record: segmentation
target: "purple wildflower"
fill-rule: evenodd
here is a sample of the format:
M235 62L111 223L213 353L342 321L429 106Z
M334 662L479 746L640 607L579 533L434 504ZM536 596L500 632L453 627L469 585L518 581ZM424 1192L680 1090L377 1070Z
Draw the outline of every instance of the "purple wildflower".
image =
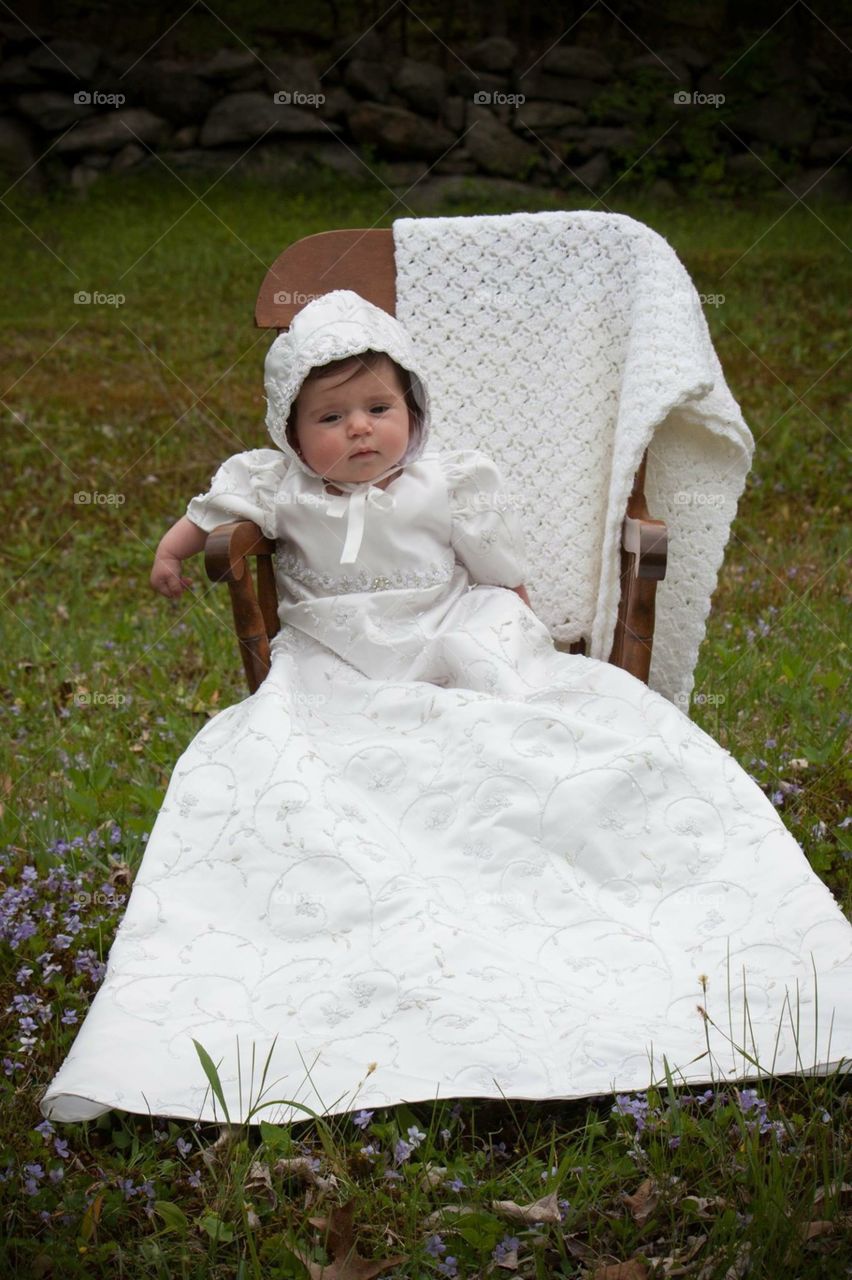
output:
M612 1108L612 1114L629 1115L634 1119L636 1124L636 1135L641 1134L646 1126L646 1122L649 1112L649 1105L646 1098L643 1094L638 1094L635 1099L627 1095L617 1094L615 1103Z
M177 1148L179 1153L182 1157L186 1157L192 1149L192 1144L184 1139L179 1137L177 1141Z
M408 1159L414 1149L412 1145L400 1138L395 1145L394 1150L394 1160L396 1164L402 1163Z
M373 1119L374 1111L362 1110L352 1117L352 1123L363 1130Z
M498 1243L492 1252L492 1259L497 1262L503 1262L508 1253L517 1252L520 1245L519 1238L512 1236L508 1236Z

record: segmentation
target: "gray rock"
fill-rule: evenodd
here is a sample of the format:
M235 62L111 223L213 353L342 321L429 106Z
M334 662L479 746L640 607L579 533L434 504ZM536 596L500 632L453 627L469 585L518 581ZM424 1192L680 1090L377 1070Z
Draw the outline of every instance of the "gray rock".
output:
M228 92L232 93L258 91L262 92L266 90L269 73L263 63L258 60L254 65L239 76L228 82L227 87Z
M584 108L588 107L602 91L602 84L589 80L568 78L535 67L531 73L519 79L518 89L528 99L541 99L569 104Z
M785 181L790 190L809 204L815 201L835 201L847 204L852 198L852 177L849 172L838 167L827 168L823 166L817 168L804 169Z
M110 167L111 159L110 155L99 152L89 152L84 154L80 158L80 163L95 169L102 170Z
M35 46L39 42L32 30L17 20L1 20L0 25L0 38L4 50L13 51L23 51Z
M345 86L358 98L367 98L374 102L387 103L390 91L390 77L383 63L354 59L347 64L343 76Z
M244 93L228 95L215 104L203 124L200 136L201 147L217 147L237 143L254 141L266 135L326 133L329 129L336 132L338 126L324 123L315 108L303 108L290 104L275 103L272 93Z
M468 124L472 126L465 135L465 147L481 169L489 175L523 180L543 163L538 153L486 110L482 107L472 106L468 114Z
M637 142L636 135L631 129L600 126L591 126L575 127L571 126L560 131L559 138L565 145L560 148L562 155L572 154L586 159L602 150L627 150Z
M248 49L220 49L217 53L195 68L196 74L213 81L228 83L251 71L259 65L257 56Z
M518 56L518 47L512 40L498 35L482 40L467 51L465 60L473 69L496 73L510 72Z
M448 97L447 78L444 72L435 65L404 58L394 69L391 81L393 89L405 100L406 104L415 110L434 117L441 116Z
M624 64L622 71L628 75L637 71L650 71L658 74L671 86L673 92L680 88L689 89L692 83L692 76L689 66L680 58L671 51L665 53L661 51L656 55L649 53L634 57Z
M112 171L123 171L136 166L147 159L149 153L133 141L113 155L110 167Z
M816 111L802 103L797 103L795 109L791 109L791 100L768 98L754 106L736 111L728 123L735 133L749 141L755 139L780 147L793 149L807 146L813 135L816 119Z
M550 193L538 192L528 184L499 178L481 176L442 175L433 177L418 185L405 200L420 213L438 213L445 208L450 210L460 205L477 207L484 204L498 203L510 206L512 210L526 211L534 204L554 205L556 198Z
M465 146L458 146L435 164L433 172L437 174L470 175L478 173L478 165Z
M456 66L450 73L448 79L448 92L453 95L462 96L467 102L473 101L475 94L479 92L508 92L511 88L509 78L505 75L481 71L477 73L471 69Z
M841 159L852 147L852 136L846 135L837 135L835 136L818 138L813 141L808 149L807 155L808 161L819 162L830 162Z
M101 60L101 50L92 44L71 39L55 39L45 46L40 45L27 55L27 63L32 70L52 80L77 83L77 88L95 87L94 79Z
M144 59L123 78L124 91L132 104L144 106L151 112L177 126L194 123L203 118L211 108L216 99L216 91L212 84L198 75L185 63L165 60L150 62Z
M21 56L6 59L0 66L0 88L10 88L15 89L44 87L47 82L46 78L35 71L29 66L25 58Z
M608 158L605 153L601 152L581 166L565 166L556 177L560 184L564 186L574 186L578 184L587 190L594 192L602 190L609 182L611 175L611 168Z
M275 57L264 59L269 69L264 74L265 87L272 92L286 91L292 94L319 95L325 96L320 79L313 62L306 58Z
M381 63L385 56L385 48L382 39L374 29L370 29L359 37L354 39L349 36L343 37L334 43L328 53L328 67L334 64L345 65L354 60Z
M343 86L335 86L323 90L325 94L325 102L318 108L323 119L341 122L346 120L349 113L357 105L357 101Z
M59 153L80 153L92 150L112 152L120 150L130 142L156 147L164 141L169 131L167 122L144 109L130 108L115 111L88 119L75 126L55 143L55 150Z
M171 141L171 147L176 150L188 149L196 146L200 131L198 125L186 125L176 130Z
M70 178L70 184L72 188L80 192L84 192L99 178L99 170L87 165L77 164L72 167Z
M36 162L38 157L34 135L30 127L24 123L13 118L0 117L0 173L4 180L4 187L9 179L16 183L19 177L30 190L42 190L46 184L44 176Z
M582 80L605 81L611 78L614 69L611 63L595 49L579 46L562 46L558 45L547 53L538 66L548 72L567 78Z
M758 155L749 152L735 154L725 158L725 172L732 177L758 184L763 187L778 186L777 181Z
M436 159L453 145L455 138L451 132L439 124L424 120L412 113L396 107L385 106L377 103L360 103L349 116L349 128L356 141L377 146L381 154L397 158L411 158Z
M661 203L668 204L673 203L681 198L674 185L668 180L664 178L658 178L651 185L648 191L649 197L653 200Z
M412 188L427 177L431 170L430 165L424 161L385 161L376 167L376 172L379 177L390 186L402 193Z
M20 94L14 101L19 112L45 132L60 132L74 123L94 114L94 108L88 104L77 104L71 91L43 90Z
M694 46L686 44L681 44L671 48L669 52L694 71L700 71L709 66L712 59L710 55L703 52Z
M465 124L467 102L460 96L450 96L445 101L443 114L442 118L447 127L457 134L463 133Z
M578 108L566 104L540 101L527 101L519 107L511 124L517 131L530 130L538 134L548 135L566 127L583 124L585 120L585 113Z
M375 184L375 177L372 171L349 147L343 146L331 140L326 144L317 139L310 161L315 165L344 175L361 182Z

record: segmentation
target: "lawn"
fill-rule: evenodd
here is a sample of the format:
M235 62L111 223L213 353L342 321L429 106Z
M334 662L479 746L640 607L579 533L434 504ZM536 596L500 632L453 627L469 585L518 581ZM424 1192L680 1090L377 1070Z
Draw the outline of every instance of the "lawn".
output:
M147 580L157 541L230 453L267 445L261 368L270 335L253 327L253 302L267 265L293 239L328 228L385 226L417 209L415 192L394 207L385 187L316 172L304 185L230 176L204 195L212 179L149 175L103 177L87 194L7 195L1 252L6 284L2 353L4 441L3 763L0 769L3 1010L6 1025L0 1174L7 1275L305 1277L407 1276L563 1276L838 1277L850 1251L849 1089L838 1078L770 1081L759 1089L694 1091L651 1080L646 1094L565 1104L439 1104L238 1130L113 1112L90 1124L51 1127L36 1104L69 1048L97 984L175 760L209 715L245 696L226 592L207 583L200 559L188 566L195 589L172 605L151 593ZM756 778L824 881L852 917L846 654L847 446L850 212L832 205L736 204L701 195L660 205L630 192L601 206L564 197L561 208L602 207L644 220L671 242L695 280L728 382L757 441L754 465L735 521L701 652L690 714ZM474 195L442 213L510 212ZM80 291L105 296L96 305L74 302Z

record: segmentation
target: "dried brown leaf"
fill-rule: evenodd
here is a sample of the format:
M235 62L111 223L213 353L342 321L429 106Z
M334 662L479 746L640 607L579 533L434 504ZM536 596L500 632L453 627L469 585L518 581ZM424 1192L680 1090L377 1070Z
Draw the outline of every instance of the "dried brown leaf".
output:
M837 1223L834 1221L822 1220L813 1220L806 1224L803 1224L802 1231L802 1239L809 1240L825 1234L830 1234L837 1230Z
M561 1219L558 1205L557 1194L553 1193L529 1205L522 1206L513 1201L492 1201L491 1207L494 1212L512 1221L527 1223L559 1223Z
M651 1215L656 1207L659 1199L658 1187L654 1180L646 1177L633 1195L623 1194L623 1198L629 1209L633 1218L637 1225L643 1225Z
M723 1197L718 1196L708 1197L691 1196L683 1197L682 1204L688 1203L694 1206L699 1218L705 1219L711 1217L712 1213L707 1211L714 1209L722 1210L728 1207L728 1201Z
M328 1266L315 1263L296 1247L292 1247L293 1251L306 1267L312 1280L369 1280L392 1267L407 1261L407 1255L399 1255L376 1261L363 1258L357 1252L353 1219L356 1200L354 1196L344 1205L331 1205L325 1218L308 1218L311 1224L326 1232L326 1247L333 1260Z
M820 1186L815 1193L813 1202L815 1206L819 1204L828 1196L833 1198L836 1196L841 1204L845 1202L849 1202L852 1195L852 1184L844 1183L838 1184L830 1184L827 1186Z
M592 1280L647 1280L648 1272L644 1264L634 1259L619 1263L604 1265L597 1268L592 1275Z
M428 1162L419 1179L419 1185L422 1190L428 1190L441 1185L447 1173L447 1167L435 1166Z
M251 1164L248 1176L244 1185L244 1191L248 1197L253 1193L262 1192L266 1194L269 1200L271 1209L275 1209L277 1202L277 1195L272 1185L270 1171L268 1165L262 1162L256 1161Z
M320 1190L325 1191L337 1188L338 1184L335 1174L329 1174L328 1178L320 1176L314 1169L311 1160L307 1157L297 1157L277 1160L273 1168L274 1173L288 1176L301 1177Z

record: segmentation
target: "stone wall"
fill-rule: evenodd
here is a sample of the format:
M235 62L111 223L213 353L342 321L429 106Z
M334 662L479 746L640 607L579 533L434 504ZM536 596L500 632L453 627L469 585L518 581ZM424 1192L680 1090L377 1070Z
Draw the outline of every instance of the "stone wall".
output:
M312 162L365 179L378 172L390 186L407 187L423 178L475 176L603 195L617 181L641 182L672 193L697 185L735 190L780 189L782 180L794 193L848 198L852 113L843 51L826 30L800 58L793 49L773 47L771 60L755 66L755 53L732 67L732 51L680 44L651 53L627 35L602 48L560 43L523 63L512 39L491 36L439 62L394 56L374 33L305 58L282 50L232 48L201 58L128 57L84 41L58 37L42 43L25 28L0 22L0 166L8 179L39 190L60 183L84 190L104 172L198 167L222 174L230 168L285 174Z

